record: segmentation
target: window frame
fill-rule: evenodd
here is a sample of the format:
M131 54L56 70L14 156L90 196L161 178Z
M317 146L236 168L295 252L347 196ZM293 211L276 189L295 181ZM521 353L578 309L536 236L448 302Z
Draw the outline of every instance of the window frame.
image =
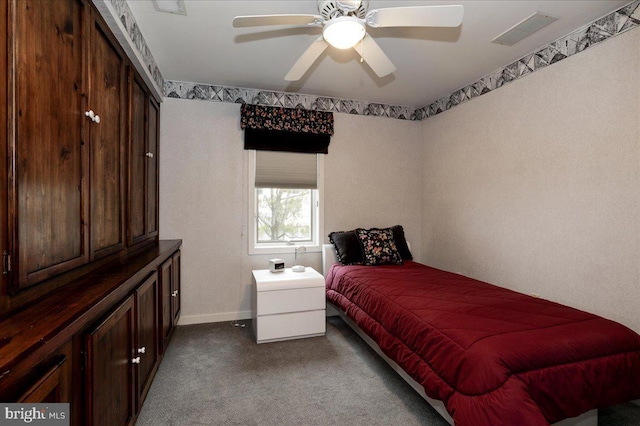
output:
M313 241L309 242L288 244L289 243L258 243L257 239L256 216L257 215L255 178L256 164L256 150L247 150L248 154L248 183L247 181L248 192L247 225L248 255L275 254L293 254L295 248L303 246L307 252L321 252L322 248L324 231L324 154L315 154L317 159L317 182L316 197L317 205L312 214L314 222L312 225Z

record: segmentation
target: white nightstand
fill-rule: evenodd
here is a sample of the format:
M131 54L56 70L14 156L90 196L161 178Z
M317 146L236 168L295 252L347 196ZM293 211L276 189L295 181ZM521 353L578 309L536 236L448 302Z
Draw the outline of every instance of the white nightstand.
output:
M268 270L253 270L253 328L257 343L261 343L275 341L324 335L326 330L326 310L325 281L323 276L310 267L306 267L305 272L292 272L289 267L282 272L273 273Z

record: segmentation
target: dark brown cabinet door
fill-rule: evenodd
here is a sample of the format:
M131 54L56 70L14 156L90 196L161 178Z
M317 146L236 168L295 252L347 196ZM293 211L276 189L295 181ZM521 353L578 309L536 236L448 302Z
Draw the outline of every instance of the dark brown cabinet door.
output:
M87 123L90 129L90 145L91 247L93 260L117 251L123 248L123 206L124 198L123 194L122 163L123 130L125 105L124 92L126 76L124 58L103 30L97 20L92 20L90 48L91 53L89 79L90 84L88 108L100 119L88 118Z
M159 123L160 115L159 105L149 96L148 112L147 155L146 160L147 164L146 189L147 217L146 221L147 227L147 237L152 238L158 236L158 167Z
M56 403L65 402L67 396L62 389L64 380L63 375L62 368L66 361L66 357L60 357L53 366L46 371L38 380L17 399L17 402L24 403Z
M9 34L13 34L13 52L14 69L9 74L9 86L14 88L13 97L9 99L9 157L11 161L9 199L10 242L13 261L11 290L15 292L85 263L88 259L84 221L88 204L84 184L84 111L84 40L86 33L83 23L88 9L82 0L21 0L9 2Z
M129 193L128 228L127 233L129 246L146 241L158 235L158 166L159 106L149 94L143 83L141 83L136 74L132 70L130 76L129 99L129 176L128 189Z
M158 362L159 317L158 308L158 274L155 273L140 286L136 292L136 308L137 332L136 357L140 357L140 362L138 365L138 370L136 388L137 392L137 406L139 411L148 391L157 368Z
M138 355L134 353L134 329L135 325L134 308L134 297L130 296L86 337L87 369L86 373L87 417L87 425L119 426L132 424L134 417L134 365L137 365Z
M130 85L130 98L129 102L130 110L129 155L129 203L128 226L128 243L132 245L145 240L147 235L146 224L147 211L145 186L146 174L146 138L147 134L146 117L146 109L147 99L144 87L139 83L137 79L133 78Z
M169 340L180 315L180 263L181 255L179 249L173 256L161 265L160 270L161 319L161 343L160 348L162 354L166 350Z
M7 217L9 201L8 182L8 173L7 171L8 161L5 161L0 164L0 251L4 256L8 256L10 247L8 244L8 221ZM0 84L0 135L8 135L8 116L10 108L8 98L8 88L9 84ZM8 42L8 31L5 35L0 32L0 75L9 76L9 59L7 54ZM0 28L9 29L8 20L8 9L7 4L5 1L0 8ZM9 159L8 153L9 143L2 143L2 139L0 139L0 158ZM6 264L2 271L4 275L0 281L2 288L5 292L12 289L7 283L9 276L4 274L6 271ZM2 303L0 300L0 312L2 309Z
M177 323L179 318L180 312L180 304L181 297L180 293L181 271L181 252L178 250L172 257L173 272L172 289L172 315L174 327Z
M172 292L174 277L173 259L169 259L161 265L160 270L161 294L161 353L164 353L168 344L169 338L173 329L172 296Z

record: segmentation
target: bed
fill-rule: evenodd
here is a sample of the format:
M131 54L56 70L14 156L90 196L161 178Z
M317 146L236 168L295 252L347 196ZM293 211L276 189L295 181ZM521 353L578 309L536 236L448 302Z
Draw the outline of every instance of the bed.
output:
M333 245L324 245L323 257L328 304L451 424L480 426L485 425L597 425L597 409L640 398L640 335L618 323L546 300L532 297L408 260L400 264L372 266L338 264Z

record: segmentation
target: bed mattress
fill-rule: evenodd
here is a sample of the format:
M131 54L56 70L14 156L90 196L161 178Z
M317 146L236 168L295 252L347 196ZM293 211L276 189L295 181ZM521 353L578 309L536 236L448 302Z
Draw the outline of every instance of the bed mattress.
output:
M327 299L341 309L366 333L375 340L385 354L396 362L415 380L422 385L430 398L442 400L457 425L532 425L547 425L593 409L640 398L640 336L623 325L601 317L539 298L535 298L466 277L408 261L403 265L375 266L342 266L336 263L328 272L326 280Z

